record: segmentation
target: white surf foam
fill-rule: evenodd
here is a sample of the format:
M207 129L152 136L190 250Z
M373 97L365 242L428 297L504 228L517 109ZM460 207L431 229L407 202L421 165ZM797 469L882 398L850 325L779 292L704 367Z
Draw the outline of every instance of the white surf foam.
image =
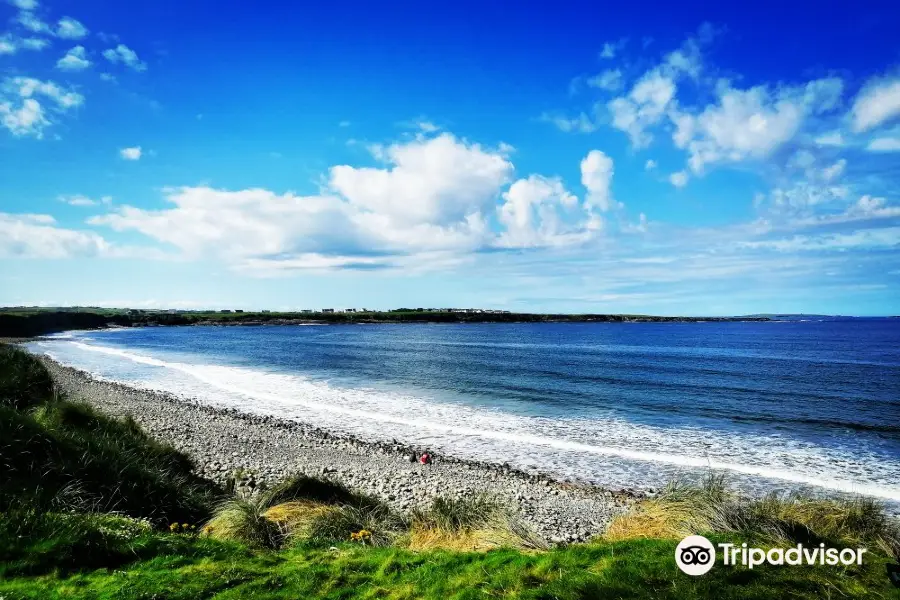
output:
M346 389L294 375L248 368L172 361L116 348L65 340L54 340L52 347L68 347L69 352L55 352L57 360L76 366L91 365L91 371L104 377L110 366L86 360L91 353L151 368L125 378L127 382L197 398L212 403L302 420L324 427L372 438L395 438L411 443L423 443L468 457L510 463L597 482L616 485L610 477L633 477L635 482L618 481L618 485L639 485L663 477L657 484L675 473L706 472L711 469L725 471L747 478L759 478L875 497L900 502L900 460L886 462L862 447L849 451L825 447L780 436L753 436L691 428L667 428L631 423L617 417L555 419L520 416L415 396L364 389Z

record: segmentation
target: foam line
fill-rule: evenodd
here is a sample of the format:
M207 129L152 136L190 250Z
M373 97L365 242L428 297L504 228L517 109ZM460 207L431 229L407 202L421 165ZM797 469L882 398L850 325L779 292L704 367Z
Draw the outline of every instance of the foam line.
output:
M612 446L600 446L569 440L534 435L522 432L488 430L388 414L384 412L360 410L331 403L315 402L303 397L289 397L226 382L235 375L248 379L252 376L265 373L242 368L170 362L114 348L90 345L80 342L68 342L80 349L120 357L140 364L179 371L217 389L283 407L299 406L315 412L324 412L353 418L365 423L374 421L405 426L453 435L472 436L510 443L547 447L566 452L576 452L691 468L725 470L746 475L783 480L845 492L861 494L900 502L900 489L860 483L848 480L827 478L759 465L751 465L719 460L707 457L686 456L675 453L657 453ZM319 385L303 379L294 377L305 385Z

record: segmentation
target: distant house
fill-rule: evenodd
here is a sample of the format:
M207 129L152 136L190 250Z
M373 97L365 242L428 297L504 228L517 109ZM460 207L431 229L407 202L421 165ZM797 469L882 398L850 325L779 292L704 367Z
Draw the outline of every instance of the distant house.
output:
M242 313L245 311L241 309L235 309L234 312L237 313Z
M266 314L270 313L272 311L268 310L262 310L261 313Z
M356 309L354 308L348 308L344 310L344 312L351 313L355 313L356 311Z
M308 314L313 312L313 310L311 309L303 309L299 312L303 313Z
M322 313L333 313L336 311L332 308L326 308L321 310Z
M223 313L230 313L233 311L229 309L223 309L218 312Z

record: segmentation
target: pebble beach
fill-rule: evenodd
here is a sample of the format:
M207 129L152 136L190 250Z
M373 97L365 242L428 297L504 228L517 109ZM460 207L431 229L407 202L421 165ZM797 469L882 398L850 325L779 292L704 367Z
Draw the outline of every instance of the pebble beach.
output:
M67 367L41 355L60 392L72 400L80 400L111 416L131 416L152 438L169 443L192 458L198 474L223 484L237 472L238 491L247 494L275 483L288 476L299 473L335 480L355 491L375 496L403 513L429 504L437 496L465 497L484 493L513 508L527 525L551 544L584 541L602 533L615 515L620 514L644 494L635 490L607 490L523 472L501 465L467 461L439 455L427 466L411 460L411 454L425 448L413 448L394 441L372 442L339 435L305 423L208 406L191 399L96 379L86 372Z

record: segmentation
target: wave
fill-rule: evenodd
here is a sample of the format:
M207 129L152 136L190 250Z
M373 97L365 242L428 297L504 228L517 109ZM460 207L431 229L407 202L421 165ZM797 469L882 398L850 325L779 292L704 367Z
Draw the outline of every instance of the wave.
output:
M900 488L878 483L897 479L891 466L882 466L888 473L862 473L870 468L871 457L855 457L858 479L832 477L822 471L823 465L836 471L847 461L827 461L829 449L784 441L778 449L773 448L776 441L763 436L756 439L742 438L728 433L686 428L665 429L611 418L599 421L514 416L500 412L432 401L428 398L383 393L372 390L339 388L296 375L240 367L169 361L116 348L65 340L65 344L83 351L116 357L138 364L183 374L213 390L222 392L242 409L251 412L266 412L284 417L304 418L304 411L325 418L326 426L379 433L391 438L403 428L412 435L435 440L480 440L494 442L485 452L490 455L509 448L524 446L530 449L523 456L532 461L540 448L555 451L563 458L598 456L654 465L666 465L680 469L715 470L900 501ZM739 454L728 447L736 444L754 452L756 461L741 462ZM706 449L703 456L683 452L689 446ZM568 437L545 435L548 430ZM601 439L613 443L595 443Z

